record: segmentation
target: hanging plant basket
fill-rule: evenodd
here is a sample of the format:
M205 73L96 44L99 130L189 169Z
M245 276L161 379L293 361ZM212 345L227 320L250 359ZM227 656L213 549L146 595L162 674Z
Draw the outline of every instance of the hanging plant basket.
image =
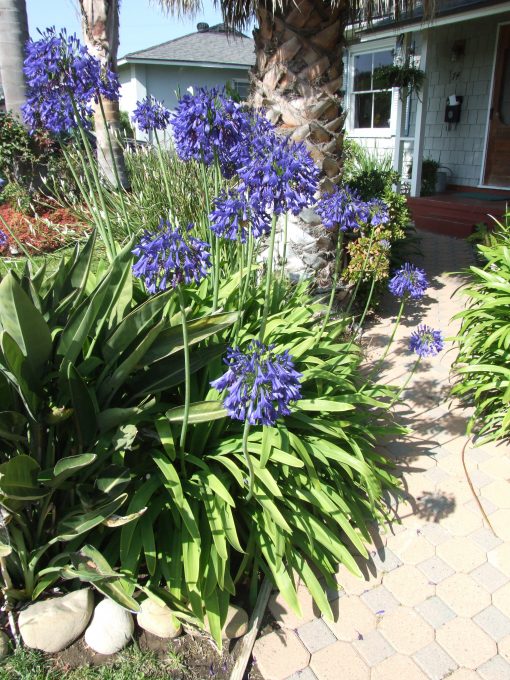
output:
M374 71L374 79L380 87L393 88L399 88L401 92L406 88L409 94L413 91L419 95L422 89L424 80L426 76L425 72L417 67L409 64L405 64L401 66L395 65L381 66Z

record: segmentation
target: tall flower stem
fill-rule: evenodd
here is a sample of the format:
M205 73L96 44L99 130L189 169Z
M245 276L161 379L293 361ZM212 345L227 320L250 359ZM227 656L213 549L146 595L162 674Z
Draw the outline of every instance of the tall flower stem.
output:
M220 238L214 234L213 241L213 291L213 305L212 312L214 313L218 306L220 275L220 265L221 261L220 244ZM219 195L221 179L221 172L218 159L215 153L215 159L213 168L215 197Z
M409 384L413 376L421 361L422 356L418 356L414 364L405 381L396 394L393 398L389 405L390 408L395 404Z
M381 253L378 258L375 265L374 273L372 277L371 282L369 293L361 316L358 325L361 330L370 306L374 291L376 282L377 274L378 267L383 256L383 253ZM353 333L346 351L348 351L353 343L355 337L354 333ZM361 278L364 270L363 269L360 275L360 279L358 279L358 285Z
M180 306L183 341L185 380L185 393L183 419L181 428L180 445L181 456L183 455L187 431L189 415L190 399L190 387L191 383L190 376L190 361L188 335L185 302L180 284L176 289Z
M242 444L242 448L243 454L245 458L248 469L249 476L248 483L248 494L246 497L246 501L250 501L253 496L254 476L254 471L253 466L248 450L248 439L250 428L250 424L248 420L245 420L243 432Z
M400 323L405 304L405 298L402 298L401 302L391 336L387 344L384 352L380 359L377 362L372 370L369 375L369 379L375 376L378 372L383 363L387 356L392 345L398 328Z
M173 213L173 200L168 180L167 173L163 157L162 149L157 131L154 128L154 136L156 141L156 145L158 160L160 166L166 193L167 199L169 205L169 209L170 219L172 220L176 217Z
M243 282L241 277L240 289L242 290L239 306L239 316L234 329L234 344L237 343L238 336L242 321L242 316L244 312L244 301L245 301L250 282L252 269L254 248L254 239L250 229L248 238L247 261L246 265L247 267L245 277L245 281Z
M329 321L330 316L336 292L336 289L340 271L342 256L342 252L344 232L340 230L338 235L335 259L335 268L332 283L332 287L328 305L319 336L319 341L323 334Z
M284 218L283 242L282 254L281 275L281 279L283 280L285 273L286 258L287 250L287 246L288 224L288 214L286 211Z
M271 228L266 272L265 293L264 305L259 337L260 341L263 342L266 324L271 302L271 288L273 268L273 259L275 242L277 215L273 213Z
M349 315L357 295L365 271L368 263L371 252L373 242L374 234L373 228L371 231L369 243L367 251L364 259L362 268L359 277L357 281L352 295L347 308L345 312L345 316L348 317Z

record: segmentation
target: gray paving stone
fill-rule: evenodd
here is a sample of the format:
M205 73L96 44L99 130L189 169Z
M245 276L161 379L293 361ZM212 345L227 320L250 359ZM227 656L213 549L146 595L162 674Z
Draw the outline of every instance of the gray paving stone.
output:
M441 468L437 467L428 470L423 474L424 479L428 480L434 484L434 485L439 486L446 482L451 476Z
M437 596L433 596L416 606L415 608L426 621L436 629L437 629L455 617L455 613L450 609L442 599Z
M388 548L382 548L378 550L370 552L370 556L377 570L386 573L402 565L402 561Z
M359 640L355 640L354 645L359 653L369 666L374 666L382 662L382 661L395 653L394 649L384 637L377 631L372 631Z
M423 535L435 546L439 545L451 537L450 533L446 530L438 523L426 523L421 526L419 533Z
M485 512L489 515L493 512L498 509L496 505L491 501L483 496L480 500ZM464 504L464 507L468 508L471 512L480 513L480 508L476 500L473 499Z
M361 598L368 607L377 615L383 616L397 608L399 604L395 597L383 585L361 594Z
M503 614L497 607L491 605L482 611L473 618L473 621L485 631L491 638L497 642L510 633L510 619Z
M487 485L494 481L494 477L490 476L484 472L480 470L475 470L470 473L470 477L472 482L474 486L478 488L482 488Z
M303 670L293 674L293 675L288 677L286 680L317 680L317 676L313 672L310 667Z
M317 619L299 627L297 630L298 635L310 653L312 654L336 642L337 639L325 622L321 619Z
M428 677L432 680L441 680L453 672L458 666L456 662L434 641L413 655L414 659Z
M494 592L508 582L509 578L495 567L489 563L485 563L478 567L470 573L470 576L492 594Z
M487 551L489 551L493 549L502 543L502 540L495 536L493 532L488 529L484 527L474 532L469 535L469 538L474 541L483 548Z
M477 674L484 680L508 680L510 677L510 665L501 655L497 655L477 669Z
M422 572L432 584L437 584L454 573L454 570L445 562L440 558L435 556L417 565Z

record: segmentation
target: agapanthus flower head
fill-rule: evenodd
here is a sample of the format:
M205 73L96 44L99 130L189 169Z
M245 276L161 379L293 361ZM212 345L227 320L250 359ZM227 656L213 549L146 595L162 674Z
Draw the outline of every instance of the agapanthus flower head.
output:
M211 230L218 236L226 239L239 241L245 243L250 229L254 238L258 239L262 235L269 233L271 225L269 215L265 212L261 213L250 204L249 197L231 189L228 193L224 192L214 199L213 210L209 216Z
M429 284L426 274L423 270L411 264L407 263L394 273L388 285L390 292L399 298L408 297L417 299L423 297Z
M184 236L180 230L175 228L167 220L161 220L158 229L154 234L146 230L139 244L132 252L140 259L132 267L134 276L143 280L147 290L151 294L165 290L170 286L174 288L182 283L189 284L193 282L197 284L205 277L211 265L210 256L210 245L188 234L193 225L189 225Z
M300 373L296 371L291 356L287 350L281 353L275 353L273 345L267 346L258 341L252 341L244 352L237 348L228 348L225 362L229 369L218 379L211 382L212 386L220 392L227 391L223 404L232 420L248 421L251 425L273 425L278 418L290 414L290 404L301 398Z
M156 130L165 130L170 123L171 117L171 111L165 107L163 103L152 96L147 96L142 100L136 102L136 107L133 113L133 120L140 129L145 132Z
M4 249L7 245L9 240L7 235L6 235L4 231L0 230L0 251Z
M88 120L93 114L93 102L97 102L100 96L116 101L119 96L119 84L117 76L110 70L102 66L101 62L86 49L75 35L68 35L64 28L57 34L54 27L43 32L40 39L27 41L24 68L27 85L27 102L22 108L23 118L31 129L42 128L56 134L67 132L77 125L77 116L84 126L88 126Z
M388 207L384 201L377 198L375 198L367 203L369 214L369 219L371 226L375 227L387 224L389 223L390 219Z
M318 188L319 170L303 143L297 143L268 129L264 134L253 136L249 157L237 171L241 180L240 191L245 192L250 196L250 202L259 213L283 214L289 211L297 215L303 208L311 206L314 201L314 196Z
M341 187L336 187L333 191L323 195L316 205L315 210L322 220L324 226L328 229L332 229L337 227L342 231L357 230L370 219L370 212L369 205L363 201L357 191L346 185Z
M240 104L227 95L223 89L211 88L199 88L195 91L186 93L179 102L171 121L175 147L180 159L187 161L193 159L210 165L216 156L227 172L233 158L234 150L248 132L250 125L249 115L245 112Z
M387 239L382 239L379 241L379 245L381 249L385 251L389 251L391 248L391 244L389 240Z
M440 330L434 330L426 325L422 324L411 334L409 346L410 350L416 353L421 358L437 355L444 347L444 341L442 333Z

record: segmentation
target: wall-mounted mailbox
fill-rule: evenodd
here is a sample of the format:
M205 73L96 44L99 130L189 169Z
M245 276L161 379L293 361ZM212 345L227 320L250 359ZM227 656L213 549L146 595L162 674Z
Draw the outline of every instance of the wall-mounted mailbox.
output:
M448 98L445 110L445 123L451 124L460 122L461 114L461 109L463 100L463 96L454 95L450 95Z

